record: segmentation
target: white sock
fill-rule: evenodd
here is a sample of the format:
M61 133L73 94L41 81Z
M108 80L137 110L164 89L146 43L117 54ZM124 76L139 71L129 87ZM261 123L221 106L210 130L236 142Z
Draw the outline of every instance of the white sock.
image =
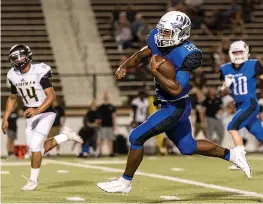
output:
M65 134L60 134L54 137L54 138L58 144L64 143L64 142L68 141L68 136Z
M132 181L128 180L125 179L121 176L119 179L119 181L127 186L129 186L131 182Z
M31 173L30 180L37 182L38 180L38 179L40 168L31 168Z
M231 162L235 161L236 157L236 153L234 149L230 149L230 156L229 161L233 161Z

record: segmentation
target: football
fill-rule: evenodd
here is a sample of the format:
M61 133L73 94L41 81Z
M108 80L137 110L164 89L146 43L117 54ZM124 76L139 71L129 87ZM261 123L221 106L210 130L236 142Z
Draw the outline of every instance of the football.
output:
M158 70L158 71L166 77L169 78L173 79L175 78L175 74L176 74L174 66L173 66L169 60L161 56L155 55L153 57L152 55L152 59L154 57L157 62L159 62L163 60L164 58L165 60L166 61L162 64L160 66Z

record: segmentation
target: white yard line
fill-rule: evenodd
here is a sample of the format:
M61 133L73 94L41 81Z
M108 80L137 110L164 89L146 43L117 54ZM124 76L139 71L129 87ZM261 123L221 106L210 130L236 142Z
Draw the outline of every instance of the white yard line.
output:
M1 174L10 174L10 172L8 171L0 171Z
M165 195L159 197L164 200L171 200L169 201L174 200L180 200L180 198L176 196L163 196Z
M184 179L183 179L176 177L162 175L158 174L154 174L141 172L136 172L136 175L139 175L148 177L153 178L157 178L165 180L183 183L197 186L202 187L224 191L240 194L253 197L262 198L263 198L263 194L259 194L259 193L242 190L217 185L200 182ZM123 169L119 169L106 167L84 164L61 161L57 161L51 160L46 159L46 162L56 164L66 165L69 166L86 168L91 169L96 169L98 170L116 172L123 173Z
M173 171L178 171L176 172L183 171L185 170L182 168L174 168L176 167L170 169Z

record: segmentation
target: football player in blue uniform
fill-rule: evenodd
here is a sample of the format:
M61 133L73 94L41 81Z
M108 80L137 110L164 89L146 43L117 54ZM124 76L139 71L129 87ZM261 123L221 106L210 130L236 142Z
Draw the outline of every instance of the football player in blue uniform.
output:
M260 106L257 101L256 92L257 77L263 80L263 68L259 61L255 59L249 59L249 47L245 42L241 41L236 41L231 44L229 52L231 63L226 63L221 66L221 74L220 79L225 81L220 89L222 90L230 88L232 93L232 97L234 98L237 111L232 120L228 125L227 129L232 136L235 146L236 151L240 152L242 157L245 158L246 153L244 147L243 140L238 131L244 127L253 135L254 135L259 142L263 142L263 128L260 121L257 116L260 111ZM240 169L236 166L232 166L228 169L236 170L234 169Z
M106 192L113 192L128 193L131 189L131 181L135 173L143 158L143 144L150 138L161 133L165 132L169 138L178 148L182 154L186 155L199 154L208 156L221 158L232 162L238 166L249 176L250 172L249 166L246 160L238 160L239 156L235 151L223 148L208 140L193 140L189 116L191 109L191 103L188 95L190 87L189 84L190 76L190 72L201 66L202 52L193 44L187 40L190 36L191 22L188 16L182 12L172 11L165 14L160 20L156 28L151 31L147 40L147 45L124 62L115 73L118 80L125 77L127 69L135 67L140 64L143 59L153 56L151 60L151 72L155 79L156 87L156 92L158 99L157 103L161 104L162 108L153 114L142 124L131 131L129 138L131 144L126 167L124 174L117 180L109 182L98 183L97 186ZM174 79L170 79L159 72L158 67L164 62L156 60L156 55L162 56L173 64L176 71L176 75Z

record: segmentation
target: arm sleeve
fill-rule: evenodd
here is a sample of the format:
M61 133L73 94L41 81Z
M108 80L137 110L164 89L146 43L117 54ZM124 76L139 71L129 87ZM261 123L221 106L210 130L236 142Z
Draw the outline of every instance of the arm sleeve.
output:
M220 81L223 81L224 80L224 76L222 70L220 70Z
M190 74L186 71L178 70L176 74L176 79L180 84L182 88L183 89L188 83L190 79Z
M202 53L200 51L196 51L194 52L193 52L186 56L182 64L182 65L181 69L187 71L191 71L196 69L200 67L202 62Z
M258 60L255 66L256 66L256 75L258 75L258 76L263 74L263 68L260 62Z
M13 94L17 94L17 89L16 88L10 80L9 81L9 82L11 86L11 93Z
M41 78L40 83L43 89L45 89L51 87L52 87L52 85L49 79L50 77L51 79L52 75L51 71L50 71L47 73Z

